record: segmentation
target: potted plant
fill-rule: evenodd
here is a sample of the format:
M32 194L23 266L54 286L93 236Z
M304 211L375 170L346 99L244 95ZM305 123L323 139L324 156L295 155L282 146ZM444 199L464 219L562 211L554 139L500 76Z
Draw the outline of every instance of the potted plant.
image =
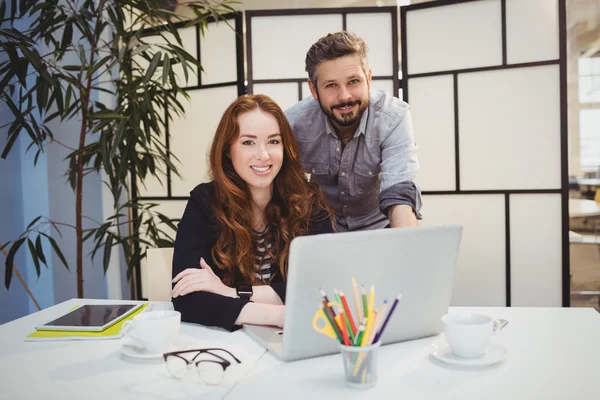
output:
M38 274L48 258L43 245L45 241L66 267L70 264L49 230L75 229L76 239L77 297L83 297L83 242L93 242L92 258L101 252L105 273L114 247L122 249L128 269L128 277L143 256L145 247L163 247L172 245L173 239L164 227L175 229L174 221L157 211L155 204L137 204L131 178L142 184L147 176L162 178L160 171L167 167L177 175L176 158L165 149L162 133L170 116L184 114L182 102L188 97L174 68L178 64L186 77L201 69L197 60L184 49L178 31L179 27L200 24L202 33L211 19L217 19L233 11L230 1L186 1L186 18L175 13L171 3L160 0L81 0L15 1L0 3L0 69L0 101L8 107L14 119L8 123L7 137L0 156L6 158L19 136L27 135L31 141L27 151L35 152L34 163L49 144L68 147L68 155L64 161L66 176L75 196L75 225L53 220L45 216L36 217L20 236L0 246L7 254L5 262L5 287L9 287L13 272L13 260L18 251L28 251ZM105 172L104 182L112 195L114 215L85 228L82 202L85 176ZM68 146L57 140L54 129L60 123L78 124L77 146ZM148 44L145 39L149 32L163 37L162 44ZM27 30L16 29L23 21L27 21Z

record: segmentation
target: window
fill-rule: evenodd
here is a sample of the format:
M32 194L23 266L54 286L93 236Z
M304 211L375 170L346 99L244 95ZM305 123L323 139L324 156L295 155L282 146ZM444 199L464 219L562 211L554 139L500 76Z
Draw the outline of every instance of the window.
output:
M580 58L578 67L579 73L579 99L580 103L600 103L600 57L594 57L590 58Z
M579 118L580 134L580 164L583 171L597 171L600 166L600 108L593 109L584 109L580 110Z
M579 58L579 100L580 104L579 119L580 159L580 166L582 171L600 171L600 57Z

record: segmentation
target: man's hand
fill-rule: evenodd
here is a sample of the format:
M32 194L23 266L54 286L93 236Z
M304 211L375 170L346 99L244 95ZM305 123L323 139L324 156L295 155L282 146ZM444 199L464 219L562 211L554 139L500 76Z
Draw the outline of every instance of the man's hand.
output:
M217 277L211 267L201 257L200 264L200 269L196 268L187 268L176 276L172 282L176 284L171 293L171 297L174 298L194 292L202 291L214 293L230 297L236 297L235 290L223 284L219 277Z

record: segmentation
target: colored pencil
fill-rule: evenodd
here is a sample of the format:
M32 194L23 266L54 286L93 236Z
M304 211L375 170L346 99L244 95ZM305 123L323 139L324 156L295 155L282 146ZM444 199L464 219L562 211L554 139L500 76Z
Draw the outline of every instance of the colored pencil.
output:
M372 343L376 343L375 338L377 338L377 334L378 334L382 323L383 323L386 311L387 311L387 298L379 308L379 311L375 322L373 331L375 334Z
M366 290L365 289L363 284L361 287L362 297L362 299L364 315L365 318L368 318L368 311L369 313L367 302Z
M351 344L349 337L347 328L346 324L344 320L344 312L340 311L338 316L340 317L340 323L342 332L343 344L347 346Z
M386 304L384 303L380 308L375 310L376 315L372 330L371 331L370 336L368 340L367 345L371 345L377 342L374 341L378 330L379 325L380 325L384 315L385 311Z
M375 294L374 285L371 285L371 287L369 297L369 306L368 304L369 310L369 314L373 313L374 305Z
M327 312L326 308L322 307L324 308L322 308L327 320L334 331L335 335L341 343L343 339L341 337L337 329L336 325L335 320L332 319L330 313Z
M347 300L342 291L339 291L339 296L341 300L341 303L344 309L347 321L349 321L350 326L353 333L356 332L356 326L351 313Z
M367 320L365 317L362 322L360 324L358 328L357 333L355 336L354 346L359 346L366 327L366 324Z
M323 300L324 311L325 313L329 318L333 328L336 333L336 335L340 341L341 343L342 339L342 335L338 325L336 322L335 314L330 306Z
M372 311L374 312L370 312L368 317L367 318L367 323L366 328L361 341L361 346L366 346L367 344L368 339L371 332L376 315L373 314L376 312Z
M401 292L396 298L389 311L381 327L374 340L375 343L380 339L386 328L391 316L395 309L402 296Z
M320 290L321 295L325 301L326 302L325 304L327 307L330 302L325 292L321 287ZM333 309L331 309L334 315L335 317L335 313Z
M360 325L360 323L363 319L364 317L363 308L362 308L360 295L357 283L355 278L353 276L352 278L352 284L354 296L355 304L357 315L357 324Z

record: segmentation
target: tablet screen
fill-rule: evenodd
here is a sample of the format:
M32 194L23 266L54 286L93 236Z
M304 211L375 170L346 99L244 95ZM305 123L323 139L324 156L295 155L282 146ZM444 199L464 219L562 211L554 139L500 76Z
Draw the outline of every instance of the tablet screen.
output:
M44 326L51 327L65 326L70 327L102 327L130 313L135 308L137 308L141 305L133 304L128 304L116 305L84 305L54 320L44 324Z

